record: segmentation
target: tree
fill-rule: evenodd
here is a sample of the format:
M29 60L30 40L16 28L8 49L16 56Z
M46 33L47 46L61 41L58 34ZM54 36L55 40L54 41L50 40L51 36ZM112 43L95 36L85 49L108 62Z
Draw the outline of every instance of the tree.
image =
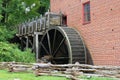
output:
M39 13L42 14L44 14L47 10L48 12L48 10L50 6L50 0L40 0L40 6L38 10Z
M1 21L3 24L7 24L7 26L12 26L19 23L23 22L29 18L31 18L39 15L39 13L37 11L38 7L39 9L40 3L39 5L40 1L38 0L0 0L0 17Z
M0 23L2 19L3 18L2 13L2 0L0 0Z
M9 13L8 20L10 21L8 21L10 24L13 23L13 18L14 20L14 22L18 24L19 23L23 22L29 19L30 18L32 18L36 16L40 15L37 11L38 7L39 8L40 5L39 2L40 4L39 0L11 0L13 1L9 4L14 4L14 6L10 5L9 9L13 9L11 11L11 13ZM17 2L17 6L16 4ZM16 6L18 7L15 7Z
M32 18L41 14L43 14L48 10L50 1L48 0L0 0L0 19L3 24L7 24L7 26L12 26L25 21L26 20L30 18Z
M48 6L49 4L49 0L0 0L0 44L1 42L0 51L1 49L0 53L0 57L1 55L0 61L11 61L9 60L13 61L14 58L15 59L17 60L14 60L15 61L29 61L33 59L34 55L30 54L33 56L28 57L29 54L26 53L31 53L29 52L23 52L23 55L22 52L18 50L17 46L14 46L16 47L10 45L8 41L13 37L13 34L15 34L15 25L23 22L29 19L30 18L32 18L39 15L44 12L47 11ZM16 57L14 56L12 55L16 55ZM45 3L46 1L47 3L47 4ZM43 8L44 6L45 10ZM4 57L1 56L3 55ZM9 57L7 56L10 55ZM28 60L26 59L29 58ZM22 56L22 60L21 58ZM25 55L26 54L26 57ZM8 57L5 57L6 56Z

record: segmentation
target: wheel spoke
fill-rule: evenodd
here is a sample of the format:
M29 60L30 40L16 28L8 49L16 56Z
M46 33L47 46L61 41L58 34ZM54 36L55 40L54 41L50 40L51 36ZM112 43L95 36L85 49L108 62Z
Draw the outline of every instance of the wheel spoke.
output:
M66 53L64 48L60 49L62 48L59 49L62 54L66 54L67 52Z
M68 51L66 45L64 43L64 49L63 47L65 54L68 54Z
M50 39L50 35L49 37L48 31L47 34L48 42L49 50L50 54L52 54L51 51L51 46L50 41L51 43ZM51 55L51 56L52 56L52 55Z
M65 44L63 44L60 49L59 49L62 54L67 55L68 55L68 53L67 48Z
M52 50L53 50L52 53L54 53L55 42L56 38L56 29L54 35L53 39Z
M45 51L49 56L49 52L48 51L42 43L40 41L41 46L44 48Z
M65 36L60 43L58 47L53 54L53 56L55 56L57 52L63 43L65 39Z
M50 61L54 64L62 64L75 63L77 61L81 63L81 64L85 64L86 62L86 57L87 51L85 49L86 47L81 37L73 28L65 27L61 27L57 26L59 27L54 27L47 30L43 36L39 36L41 37L39 39L41 43L40 45L40 49L39 54L42 54L38 56L40 57L49 56L50 56L49 62ZM68 48L72 48L72 50L70 49ZM25 45L24 43L23 46ZM83 48L80 48L81 47Z

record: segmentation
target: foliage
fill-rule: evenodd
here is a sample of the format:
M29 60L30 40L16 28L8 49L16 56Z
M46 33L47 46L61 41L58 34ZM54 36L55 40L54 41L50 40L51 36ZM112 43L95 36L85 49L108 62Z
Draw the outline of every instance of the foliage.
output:
M35 58L34 55L35 57L34 53L30 53L32 52L28 49L27 50L23 52L18 49L18 46L14 45L15 44L10 44L6 42L0 42L0 62L4 61L9 62L10 61L23 62L35 62Z
M1 22L6 25L10 27L11 26L13 26L19 23L21 23L29 19L30 18L34 18L32 17L39 16L41 14L42 14L48 10L49 6L49 0L0 0L0 20L2 20Z
M30 1L26 0L12 0L8 3L8 7L6 8L7 10L6 14L8 15L7 19L7 23L6 21L7 25L11 25L9 26L24 22L25 21L29 19L30 18L32 18L39 15L39 12L38 14L37 9L38 9L40 5L39 2L40 4L39 0L28 0Z
M48 12L48 10L50 6L50 0L40 0L40 6L38 10L39 13L42 14L44 14L47 10Z
M13 31L9 31L6 27L7 26L0 26L0 41L3 41L4 42L8 40L14 36L12 35L16 32Z
M39 16L40 14L39 10L41 6L44 7L45 5L45 10L40 11L43 12L45 12L47 9L49 4L49 0L4 0L0 0L0 61L17 61L28 62L33 61L31 62L35 61L34 56L35 55L31 54L30 50L25 51L23 52L19 50L15 44L11 44L8 42L14 35L16 31L15 32L16 28L16 25L20 23L24 22L29 19L36 17L34 16ZM47 1L47 4L44 4L46 3ZM45 3L43 2L45 1Z
M2 0L0 0L0 21L1 21L3 17L2 14L2 7L1 3L2 5Z
M32 53L31 52L29 49L23 52L19 50L17 45L15 44L11 44L6 41L13 37L14 31L11 31L7 30L6 26L0 26L0 61L8 61L6 62L11 61L26 62L34 62L35 60L35 55Z

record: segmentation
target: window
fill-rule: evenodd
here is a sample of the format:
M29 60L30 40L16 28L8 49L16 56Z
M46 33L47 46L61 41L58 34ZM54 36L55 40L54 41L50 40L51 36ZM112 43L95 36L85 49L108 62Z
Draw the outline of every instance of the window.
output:
M62 24L66 26L67 26L67 17L68 16L64 15L62 17Z
M86 23L90 22L90 2L86 2L88 3L83 4L83 22Z

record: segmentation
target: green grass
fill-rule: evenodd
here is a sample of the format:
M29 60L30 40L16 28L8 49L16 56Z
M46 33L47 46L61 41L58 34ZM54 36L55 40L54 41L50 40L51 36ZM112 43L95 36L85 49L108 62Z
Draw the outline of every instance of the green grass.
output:
M59 77L47 76L40 76L36 77L33 73L21 73L23 72L17 73L11 73L6 70L0 70L0 80L71 80L63 77ZM120 79L116 79L101 77L92 77L88 78L85 76L81 76L80 78L84 80L118 80Z
M104 77L91 77L87 78L86 76L81 76L83 77L79 77L82 78L84 80L118 80L120 79L116 79Z
M32 73L11 73L7 71L3 70L0 70L0 80L13 80L17 79L22 80L70 80L63 77L56 77L48 76L44 76L34 77L36 76Z

